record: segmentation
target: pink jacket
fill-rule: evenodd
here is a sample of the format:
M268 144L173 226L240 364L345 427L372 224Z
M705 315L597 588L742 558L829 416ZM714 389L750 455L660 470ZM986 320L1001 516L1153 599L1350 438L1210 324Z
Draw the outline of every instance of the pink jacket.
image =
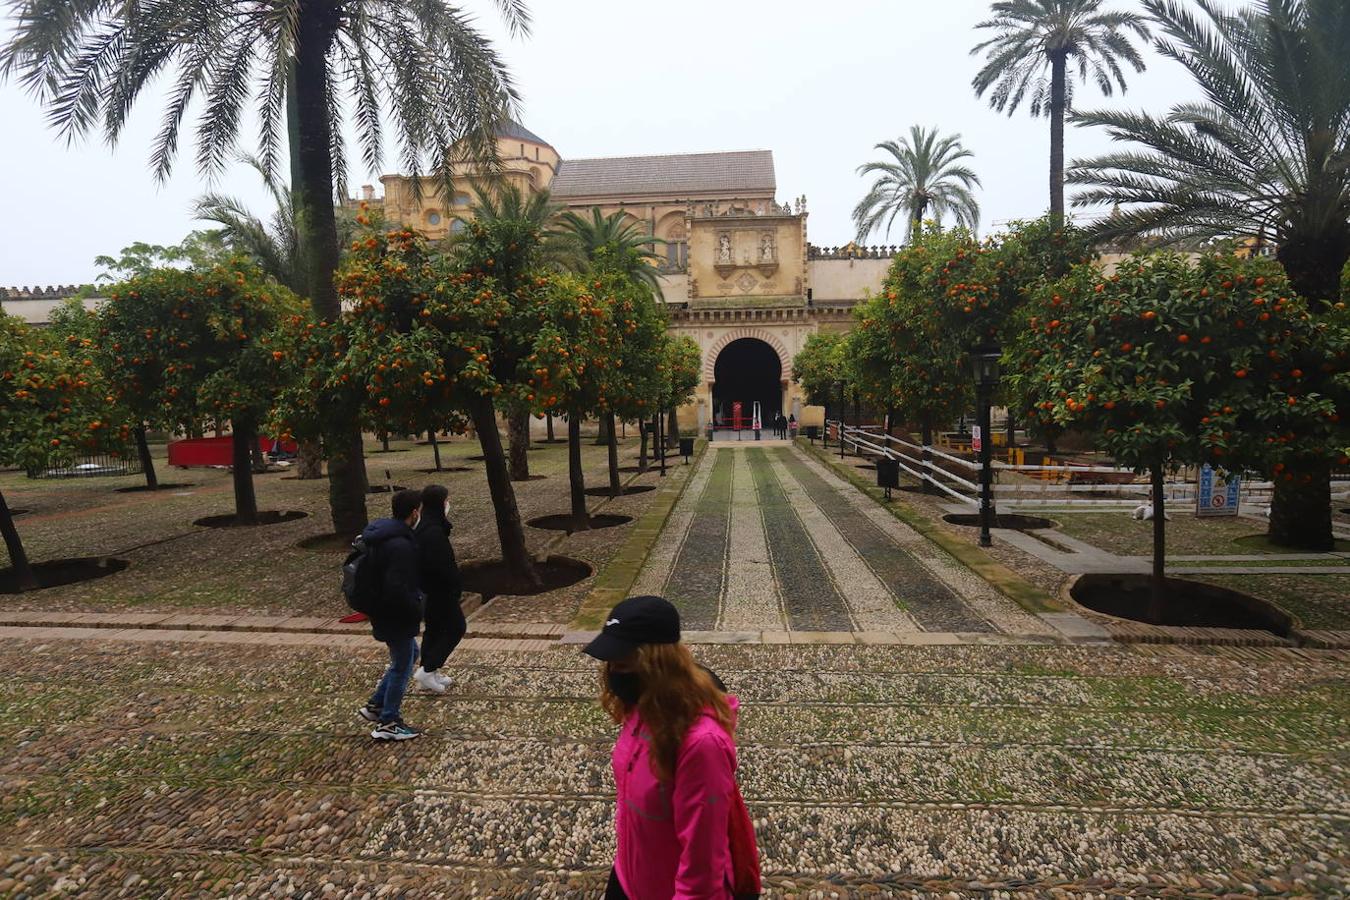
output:
M692 724L678 753L674 785L659 781L651 770L648 754L649 737L636 710L625 721L612 758L617 791L616 823L617 845L615 869L620 883L630 900L697 900L730 898L732 871L728 836L730 800L735 785L736 751L732 738L709 713ZM734 715L739 706L736 696L728 697Z

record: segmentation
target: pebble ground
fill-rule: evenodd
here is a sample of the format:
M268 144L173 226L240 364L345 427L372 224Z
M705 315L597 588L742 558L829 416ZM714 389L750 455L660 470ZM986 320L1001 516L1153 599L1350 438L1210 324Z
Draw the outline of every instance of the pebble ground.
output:
M757 825L770 896L1089 897L1343 896L1350 888L1347 860L1350 657L1330 651L1039 646L702 646L695 650L743 698L739 775ZM573 647L531 653L463 652L452 658L453 689L445 696L412 695L404 713L427 734L404 746L376 745L353 714L381 668L377 649L31 640L0 647L0 780L0 897L596 897L611 859L612 786L606 758L615 730L595 704L596 671Z

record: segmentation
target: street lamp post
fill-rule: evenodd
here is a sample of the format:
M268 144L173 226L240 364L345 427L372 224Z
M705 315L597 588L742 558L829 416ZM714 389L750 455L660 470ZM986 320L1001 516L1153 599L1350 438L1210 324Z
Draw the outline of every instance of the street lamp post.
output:
M992 491L992 444L990 427L992 394L998 383L1001 349L993 345L982 345L972 349L970 353L976 387L978 424L980 435L979 457L981 466L980 479L980 546L989 547L992 543L990 531L995 515Z

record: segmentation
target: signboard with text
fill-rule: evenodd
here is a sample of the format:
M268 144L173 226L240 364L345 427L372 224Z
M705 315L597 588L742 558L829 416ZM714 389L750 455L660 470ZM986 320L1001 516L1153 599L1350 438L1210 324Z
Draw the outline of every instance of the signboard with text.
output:
M1240 478L1235 476L1226 481L1218 476L1210 465L1206 464L1201 468L1198 483L1196 515L1200 517L1223 516L1237 516L1239 510L1240 494Z

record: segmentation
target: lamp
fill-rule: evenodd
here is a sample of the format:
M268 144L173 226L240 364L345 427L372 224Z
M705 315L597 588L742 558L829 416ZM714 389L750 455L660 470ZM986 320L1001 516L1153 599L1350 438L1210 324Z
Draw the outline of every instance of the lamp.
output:
M998 346L991 344L982 344L969 351L976 389L978 410L979 444L977 449L980 461L980 546L987 547L993 543L990 532L995 516L992 489L992 439L990 422L992 394L999 381L999 363L1002 351Z

